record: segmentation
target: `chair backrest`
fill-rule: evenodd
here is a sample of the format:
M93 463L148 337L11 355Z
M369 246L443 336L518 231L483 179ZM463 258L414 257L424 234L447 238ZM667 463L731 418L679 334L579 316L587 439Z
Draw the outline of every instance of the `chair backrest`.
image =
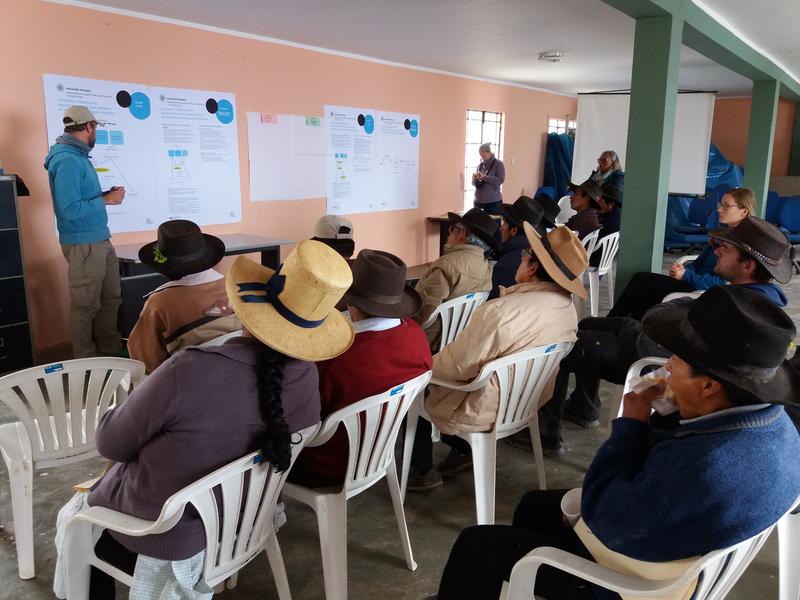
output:
M691 223L699 225L705 225L710 214L713 210L718 200L715 193L713 192L705 196L696 197L691 200L687 213L687 218Z
M622 399L633 387L633 380L642 376L646 371L663 366L669 361L665 358L652 357L645 357L633 363L627 371L625 382L622 393ZM623 404L621 398L617 417L622 416Z
M73 360L29 368L0 378L0 401L8 406L24 427L29 438L34 465L51 466L75 456L95 451L95 432L100 419L110 408L123 402L132 388L143 380L145 368L142 362L121 358L99 357Z
M791 232L795 232L800 231L800 196L785 197L779 213L779 225L785 228Z
M597 242L600 231L600 228L586 235L581 241L586 251L587 256L591 257L596 247Z
M776 191L769 191L767 195L765 214L765 220L774 224L778 224L780 211L783 204L783 199Z
M442 320L442 330L439 351L454 340L459 333L466 327L475 310L488 299L489 292L473 292L445 302L439 305L422 326L423 330L430 327L438 317Z
M506 430L518 428L520 423L529 422L533 412L538 410L541 395L545 386L555 372L560 362L572 348L572 343L555 343L526 350L493 360L484 366L478 379L485 379L490 372L497 376L499 387L499 402L495 430L500 433Z
M259 460L259 453L255 452L236 460L193 483L170 497L165 503L159 518L165 530L171 528L183 514L186 505L190 503L196 508L203 523L206 537L206 548L203 578L206 584L213 587L234 574L264 549L268 535L274 535L272 517L277 500L289 470L277 474L269 462ZM292 464L301 450L316 434L321 424L316 424L292 435Z
M242 336L243 331L240 329L227 333L226 333L207 341L199 345L199 347L217 346L222 345L228 340L233 338Z
M349 452L347 469L344 481L344 489L348 498L356 495L369 487L384 476L394 456L394 448L399 429L408 411L418 394L422 393L433 375L429 371L417 377L383 392L356 402L329 415L322 424L318 437L324 443L338 428L340 424L344 425L348 436Z
M594 250L601 252L600 262L597 268L600 275L604 275L610 270L619 246L619 232L615 232L599 239L596 244Z

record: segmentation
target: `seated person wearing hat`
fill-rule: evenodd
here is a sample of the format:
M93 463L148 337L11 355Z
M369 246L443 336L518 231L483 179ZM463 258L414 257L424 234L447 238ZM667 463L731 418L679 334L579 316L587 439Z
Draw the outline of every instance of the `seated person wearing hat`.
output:
M539 193L534 197L534 201L541 205L543 212L540 223L541 226L547 229L551 229L557 226L557 221L560 212L560 208L557 202L547 193Z
M645 578L662 579L680 576L698 556L737 544L773 525L795 502L800 492L800 440L782 405L794 405L800 397L800 376L785 360L786 350L797 331L789 316L761 294L740 286L717 286L687 305L672 305L644 319L644 331L670 352L666 387L680 412L680 425L668 436L656 436L649 423L652 401L666 392L661 384L625 396L623 415L613 421L610 437L600 448L583 479L580 517L573 529L563 522L559 503L566 490L535 491L525 495L517 508L512 526L473 526L460 533L442 575L438 599L496 598L516 562L535 547L550 546L576 553L617 570L626 570ZM536 576L536 597L575 600L620 597L563 572L544 565ZM674 597L690 597L691 588Z
M598 235L598 241L604 237L620 231L622 199L623 196L622 189L613 185L603 187L603 191L598 203L599 208L598 217L601 226ZM600 263L602 255L601 250L596 250L590 258L590 266L597 267Z
M334 215L325 215L318 220L314 228L314 235L311 239L327 244L339 253L343 258L348 259L352 257L355 248L354 237L354 229L351 221L343 217Z
M143 361L148 375L179 349L200 344L224 334L239 330L241 324L228 305L223 275L212 269L222 258L225 251L224 243L217 237L203 233L195 223L187 220L173 220L160 224L156 240L139 249L139 260L171 280L150 292L128 340L128 350L131 358Z
M188 348L175 354L142 383L125 402L104 414L95 434L99 454L115 462L90 491L87 505L105 507L142 519L156 520L165 501L176 492L233 460L257 450L279 473L290 469L292 434L319 422L320 406L316 361L330 359L344 352L353 341L353 325L334 307L352 283L351 269L340 255L322 243L308 240L298 243L277 273L240 255L232 265L225 280L229 302L243 324L244 335L218 346ZM176 568L168 563L191 558L201 566L206 543L204 527L196 511L187 509L174 527L164 534L135 537L104 531L95 548L100 557L132 574L139 555L150 559L149 566L165 573L163 585L178 576L182 589L191 590L202 569ZM92 568L90 598L114 599L114 579Z
M578 340L570 353L561 363L552 399L541 408L539 414L543 448L548 455L561 454L561 419L565 418L583 427L599 426L600 397L598 393L600 380L604 379L613 383L623 384L630 364L645 356L665 356L665 351L642 332L641 322L631 318L619 317L585 318L579 323ZM770 281L774 278L783 284L791 280L792 266L789 256L790 248L788 240L774 225L755 217L748 217L734 228L714 230L708 234L716 247L717 263L715 269L717 274L734 286L747 288L760 293L779 307L785 307L788 301L781 287ZM672 305L690 303L694 298L681 298L671 302L659 304L650 309L645 315L655 313ZM575 372L576 386L569 399L566 399L570 372Z
M600 228L601 224L598 217L599 201L602 195L601 185L590 179L579 185L570 183L569 188L574 192L570 200L570 207L577 212L565 223L565 227L577 233L578 237L582 239L592 232Z
M413 318L420 324L424 323L440 303L471 293L491 290L492 269L486 254L499 250L499 243L494 236L498 228L493 218L481 209L472 208L462 216L449 211L450 230L443 255L431 263L415 287L421 298L422 307ZM432 352L437 352L441 336L441 323L438 319L425 332Z
M500 287L510 287L516 283L515 276L521 261L521 251L529 246L523 227L523 222L529 222L534 228L538 228L544 212L542 205L525 196L521 196L512 204L502 204L501 211L503 218L500 225L501 247L492 274L492 289L489 295L490 300L500 296Z
M318 363L323 421L331 413L370 396L380 393L425 373L431 369L432 359L425 335L420 326L408 317L418 311L421 304L420 296L406 284L406 266L401 259L387 252L365 249L360 252L352 264L353 284L343 298L352 321L356 335L352 346L344 353L332 359ZM299 456L288 480L310 487L325 487L341 483L345 477L348 460L347 432L341 426L331 439L321 446L305 448Z
M433 357L433 378L466 384L477 376L485 364L495 359L543 345L575 341L578 320L571 294L587 297L580 278L588 263L585 249L569 230L559 227L543 236L528 223L522 223L529 246L521 251L522 259L516 274L516 285L503 289L500 298L485 303L476 310L467 326L454 341ZM463 392L431 384L425 407L433 422L445 434L488 431L495 424L499 401L499 390L496 378L491 378L485 387L473 392ZM450 455L437 467L438 473L432 469L432 446L430 436L420 427L417 432L411 461L415 475L409 478L407 489L424 490L441 482L441 475L453 474L471 465L470 447L465 440L454 436L442 436L452 448Z

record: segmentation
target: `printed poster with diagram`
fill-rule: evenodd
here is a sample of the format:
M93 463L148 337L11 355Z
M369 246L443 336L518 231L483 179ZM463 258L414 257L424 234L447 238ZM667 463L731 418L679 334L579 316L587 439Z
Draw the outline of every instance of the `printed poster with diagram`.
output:
M89 155L104 191L115 185L127 188L123 204L107 207L111 233L151 230L168 219L188 218L202 225L240 221L241 209L238 158L238 139L235 118L235 96L218 92L154 88L139 84L97 80L49 74L44 76L45 102L49 145L63 132L63 112L69 105L86 105L98 119L106 121L106 126L97 129L96 145Z

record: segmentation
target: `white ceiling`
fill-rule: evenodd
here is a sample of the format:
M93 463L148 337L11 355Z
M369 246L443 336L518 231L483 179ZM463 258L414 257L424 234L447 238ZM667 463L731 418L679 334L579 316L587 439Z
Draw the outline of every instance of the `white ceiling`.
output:
M635 21L599 0L369 0L228 0L220 11L220 0L93 0L93 4L216 27L395 62L568 93L629 88ZM716 13L763 51L769 53L791 72L800 73L800 39L795 33L800 26L800 1L796 0L694 0ZM750 95L751 82L684 46L681 54L680 87L686 89L718 90L724 96ZM565 60L555 65L536 62L539 51L560 50L567 53Z

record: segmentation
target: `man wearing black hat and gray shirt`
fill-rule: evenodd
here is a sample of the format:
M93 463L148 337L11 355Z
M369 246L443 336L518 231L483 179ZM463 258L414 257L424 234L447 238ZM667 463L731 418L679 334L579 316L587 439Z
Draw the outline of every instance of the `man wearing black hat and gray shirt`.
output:
M148 294L140 316L129 337L128 347L131 358L144 362L147 373L151 373L170 356L182 348L203 343L221 335L241 329L241 324L228 305L224 276L212 268L224 257L225 245L218 237L203 233L195 223L187 220L173 220L160 224L156 240L143 246L139 251L140 262L171 280Z
M578 213L574 215L564 224L568 229L577 232L579 238L582 239L592 232L602 227L598 217L599 201L602 195L602 191L600 185L590 179L578 185L572 183L568 186L574 193L570 200L570 207Z
M515 276L521 261L521 253L529 244L524 232L523 223L527 222L538 230L544 211L541 204L526 196L521 196L512 204L503 204L501 210L503 218L500 225L501 247L492 274L492 289L489 295L489 300L499 297L501 286L505 288L516 284Z
M497 224L487 213L477 208L472 208L462 216L449 211L450 230L443 255L431 263L415 287L421 298L422 306L414 317L417 322L424 323L440 303L471 293L489 291L492 287L492 270L487 256L499 250L499 243L494 236L497 230ZM441 335L441 324L438 319L425 331L433 353L437 352Z
M653 579L679 577L698 556L742 542L772 526L794 505L800 492L800 440L782 405L795 406L800 396L800 376L784 358L797 330L789 317L763 295L740 286L716 286L688 305L667 305L662 311L644 317L643 330L670 353L667 382L625 395L622 417L614 420L609 438L600 448L583 479L579 519L572 528L563 522L559 503L567 490L534 491L525 495L516 509L512 526L474 526L460 533L443 573L437 600L496 597L516 562L534 548L545 546L560 548L621 571ZM620 597L546 565L536 575L536 597L582 599ZM649 424L652 401L666 394L679 409L681 423L668 437L656 436ZM675 590L675 597L690 597L694 581L684 590Z

